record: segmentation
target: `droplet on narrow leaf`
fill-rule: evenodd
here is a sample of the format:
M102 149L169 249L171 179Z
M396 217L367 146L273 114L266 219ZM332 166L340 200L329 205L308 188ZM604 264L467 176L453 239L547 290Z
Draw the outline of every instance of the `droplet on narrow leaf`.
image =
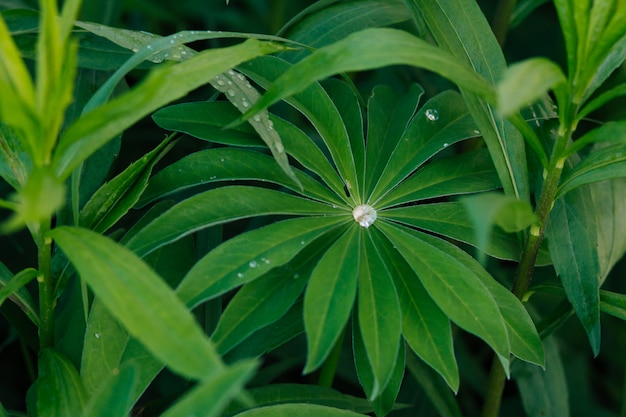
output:
M377 213L375 209L371 206L364 204L362 204L355 207L352 212L354 219L358 223L363 227L367 228L373 224L377 218Z
M428 120L432 122L436 121L439 119L439 115L437 110L435 109L428 109L425 111L425 115Z

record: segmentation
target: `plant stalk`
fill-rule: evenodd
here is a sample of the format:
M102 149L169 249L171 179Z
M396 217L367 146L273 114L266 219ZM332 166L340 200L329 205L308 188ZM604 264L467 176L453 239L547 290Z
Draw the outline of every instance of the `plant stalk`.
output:
M51 277L51 262L52 240L47 236L50 229L50 225L49 221L43 221L40 226L37 237L38 255L38 266L39 274L37 278L39 290L40 317L39 336L41 349L53 346L54 324L54 310L55 298L53 285Z
M495 36L500 46L503 46L505 42L512 15L516 5L517 0L499 0L497 8L491 25Z

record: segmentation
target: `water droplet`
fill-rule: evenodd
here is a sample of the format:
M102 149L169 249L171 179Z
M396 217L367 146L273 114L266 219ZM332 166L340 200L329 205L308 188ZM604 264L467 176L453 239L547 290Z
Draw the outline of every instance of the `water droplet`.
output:
M136 53L138 52L138 48L132 48L132 50L135 54Z
M213 180L217 178L216 176L210 176L210 179Z
M243 278L244 276L244 274L240 272L238 274L237 272L237 277L239 278Z
M448 143L444 143L443 146L443 148L446 148L450 145Z
M237 73L237 78L238 78L243 81L245 80L245 78L243 74L239 73Z
M274 126L272 121L270 120L268 123L268 129L270 130L274 130Z
M174 44L175 42L175 40L174 39L170 39L170 44Z
M172 58L175 59L180 59L181 57L180 55L175 53L175 54L172 55Z
M145 47L149 50L152 50L153 49L152 45L147 45L147 47Z
M101 337L100 333L96 333L94 334L95 338L99 339Z
M231 69L231 70L228 71L228 74L232 76L235 76L236 75L235 71Z
M257 115L254 116L253 119L255 122L261 122L261 116L257 114Z
M191 31L190 32L191 35L196 35L198 32L194 30L193 30Z
M236 95L236 92L233 90L231 89L227 91L228 95L232 97Z
M248 101L244 100L242 101L242 105L244 108L248 108L249 106L249 105Z
M186 50L182 50L181 53L181 55L187 55L187 51Z
M249 262L249 267L251 268L255 268L259 265L258 264L255 260Z
M275 148L278 153L282 153L284 152L284 148L282 144L280 142L276 142L274 145Z
M270 260L266 259L267 258L262 258L261 261L267 265L271 264L270 263Z
M300 274L298 273L294 273L293 275L293 279L298 279L300 276Z
M305 245L305 241L301 241L300 243L301 245Z
M226 84L224 80L222 79L218 79L217 82L218 85L223 86Z
M473 130L473 134L478 135L480 135L480 131L475 129Z
M245 86L248 88L253 88L251 84L247 79L245 82Z
M336 209L338 207L336 206L338 205L334 204L333 203L332 208Z
M225 162L225 160L226 159L222 158L221 157L220 162Z
M207 30L206 33L212 33L212 31L211 30Z
M439 119L439 115L437 110L435 109L428 109L425 112L425 114L426 118L430 121L436 121Z
M377 213L375 209L371 206L363 204L356 206L352 212L354 219L358 223L363 227L367 228L372 225L375 221L377 217Z
M227 84L232 86L233 84L234 83L230 80L227 80Z

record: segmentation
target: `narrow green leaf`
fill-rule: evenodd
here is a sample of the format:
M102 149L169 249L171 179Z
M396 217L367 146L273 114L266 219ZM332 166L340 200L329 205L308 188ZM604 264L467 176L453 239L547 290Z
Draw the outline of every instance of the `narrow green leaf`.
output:
M185 277L177 289L178 297L191 308L201 302L224 293L229 290L254 280L267 272L288 262L301 251L311 242L343 222L340 218L332 218L314 217L287 220L275 223L265 227L241 234L225 242L210 252L194 265Z
M192 233L210 226L248 217L272 214L337 215L350 215L349 211L314 201L297 197L281 192L257 187L243 186L228 186L208 191L191 197L177 204L161 216L150 223L129 240L127 244L129 248L142 256L162 246Z
M9 415L8 413L2 404L0 402L0 417L9 417Z
M558 345L554 338L549 338L543 341L546 354L546 365L545 370L528 363L516 362L512 368L513 377L518 387L526 415L532 416L565 417L570 415L568 385Z
M321 48L295 65L278 79L255 106L244 115L246 119L282 99L301 91L314 82L338 73L367 70L385 66L402 64L415 66L430 70L450 79L454 82L483 97L494 100L493 88L475 73L444 51L404 31L386 28L372 28L354 33L331 45Z
M399 353L398 353L391 377L387 385L381 393L379 397L372 401L371 400L372 408L374 409L376 416L385 416L390 413L393 409L407 407L406 405L396 405L396 400L404 378L405 368L405 359L404 344L399 344Z
M497 86L497 92L498 96L497 101L499 111L506 116L510 116L518 112L523 107L531 104L540 98L550 90L565 83L566 79L559 66L552 62L544 58L531 58L515 64L507 68Z
M270 384L258 387L248 389L247 393L257 407L263 407L277 404L294 403L310 403L362 413L367 413L372 411L370 406L367 400L349 395L343 394L331 388L317 385L313 385L286 383ZM246 409L240 404L234 403L223 413L226 415L234 415Z
M494 87L505 71L506 63L501 49L486 19L477 3L473 0L404 0L419 22L423 20L428 26L439 46L453 55L456 60L469 63L472 69L485 78L489 89ZM457 83L461 89L469 111L473 117L487 145L506 194L515 196L522 200L529 200L529 189L525 145L522 135L501 115L496 112L490 100L485 100L485 95L471 89L462 83Z
M151 179L146 190L142 196L141 206L160 197L192 186L220 181L239 180L251 180L266 181L278 184L308 197L336 204L343 203L332 192L311 177L299 170L293 170L302 186L302 191L271 158L258 152L229 148L216 148L193 153L169 165L160 171Z
M344 328L350 314L356 294L357 282L360 265L360 229L356 226L352 226L333 245L321 258L310 279L304 298L304 323L307 335L308 356L304 372L308 373L318 368L330 352Z
M256 362L252 361L245 361L234 365L222 371L218 374L205 379L197 386L192 389L167 411L160 416L165 417L187 417L191 416L204 417L212 417L221 415L222 410L227 406L229 402L243 390L245 384L254 372L257 366Z
M419 85L413 84L404 95L398 97L389 86L381 85L374 88L368 102L366 162L365 186L368 196L384 170L393 152L404 133L411 119L414 115L424 91Z
M17 190L26 183L28 173L32 168L32 163L29 154L28 149L20 139L17 132L4 122L0 122L0 178L4 179L12 188Z
M104 233L126 214L137 202L145 189L150 175L154 166L173 145L165 139L160 145L137 161L132 164L122 172L99 188L86 203L80 214L79 224L84 227L97 232Z
M377 200L407 177L434 155L462 140L478 136L479 133L460 95L452 91L447 91L437 95L424 104L405 131L390 157L386 162L385 168L368 198L376 204Z
M208 50L178 64L160 68L152 72L139 86L86 114L67 128L61 137L53 158L53 164L56 174L61 178L66 178L73 169L104 144L138 120L167 103L183 96L190 91L208 82L219 74L245 61L264 54L276 52L280 47L251 39L241 44L226 48Z
M602 311L613 316L626 321L626 295L612 292L605 290L600 290L600 307Z
M10 273L3 264L0 263L0 307L6 299L10 298L23 308L26 308L25 312L29 312L34 313L35 310L33 301L28 292L24 287L27 284L38 275L38 271L32 268L27 268L21 271L17 274L11 277ZM7 279L4 277L10 277Z
M584 188L579 188L560 199L556 200L550 215L546 236L555 269L561 280L568 298L587 333L594 355L598 354L600 347L599 286L600 274L597 247L597 230L594 206L589 190Z
M489 155L486 149L464 153L440 158L426 165L390 191L377 203L381 207L386 207L438 197L484 191L500 188L501 184Z
M507 368L510 351L508 335L504 320L492 296L476 274L457 258L458 254L453 250L454 246L439 239L405 228L401 228L382 222L378 226L406 260L418 276L431 297L450 319L466 330L478 336L491 346L499 356L503 364ZM442 242L434 245L433 241Z
M83 229L70 227L60 227L52 231L51 235L73 263L82 279L86 281L115 317L157 357L177 372L188 377L202 379L221 370L223 366L213 347L196 323L191 313L187 310L168 286L134 254L103 236Z
M510 28L512 29L516 27L520 24L535 10L542 5L550 1L551 0L524 0L516 3L515 9L511 17Z
M617 142L619 143L626 142L626 122L622 121L615 122L610 122L592 130L578 139L568 147L563 156L569 156L589 145L604 142Z
M626 95L626 84L621 84L602 93L592 100L587 103L578 113L576 118L578 122L579 121L600 108L608 102L616 98Z
M83 417L127 417L133 405L133 393L135 389L136 381L136 367L132 365L128 366L124 366L117 370L111 377L104 381L100 390L92 396L86 405L81 415Z
M245 285L232 299L223 313L216 329L211 338L216 345L219 353L223 355L254 332L279 319L289 310L303 290L307 281L301 277L295 278L289 274L278 276L270 274Z
M595 207L597 227L598 243L597 250L600 269L600 281L602 284L613 268L626 252L626 216L622 216L626 209L626 201L623 197L626 193L626 178L620 178L599 183L595 183L590 186L592 196Z
M246 411L237 415L237 417L291 417L295 416L302 417L349 417L364 416L364 414L359 414L351 411L328 407L327 406L312 404L283 404L258 408Z
M87 398L84 387L76 370L69 360L51 348L45 348L39 354L37 388L37 412L39 416L63 417L70 416L79 416L85 404Z
M402 314L391 274L386 265L370 234L366 232L362 236L360 263L360 269L358 281L358 322L366 353L373 376L373 384L367 398L371 401L375 400L385 388L394 371L398 350L402 325Z

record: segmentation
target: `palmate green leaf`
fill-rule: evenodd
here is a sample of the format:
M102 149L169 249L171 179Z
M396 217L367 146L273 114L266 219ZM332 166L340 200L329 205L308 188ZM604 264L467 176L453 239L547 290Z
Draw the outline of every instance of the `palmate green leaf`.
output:
M126 214L137 202L146 187L154 165L170 150L173 145L169 140L164 140L160 145L137 161L132 164L122 172L99 188L87 202L81 211L78 225L97 232L104 233Z
M452 91L446 91L434 97L424 104L415 116L405 131L386 164L383 172L372 190L368 190L368 201L376 205L379 198L398 184L435 154L462 140L480 135L460 95Z
M445 77L475 93L493 100L494 96L493 88L475 73L442 50L406 32L394 29L382 28L372 28L354 33L331 45L319 49L284 73L268 90L261 100L244 115L246 119L282 99L302 91L312 83L338 73L371 69L400 64L412 65L433 71Z
M424 166L382 197L377 204L381 209L406 203L446 196L493 190L501 186L487 149L482 149L440 158Z
M485 17L474 0L405 0L406 4L416 17L426 23L440 47L453 55L456 60L469 63L471 68L487 80L488 89L492 89L505 71L506 63L501 49ZM487 145L506 194L515 196L523 200L529 199L527 164L523 136L502 115L497 114L484 95L469 88L465 84L457 82L462 92L468 108L476 123Z
M93 232L73 227L60 227L52 230L51 235L75 266L82 279L86 281L115 317L159 359L176 372L191 378L203 379L223 369L223 365L212 344L208 341L190 313L179 300L174 293L153 271L131 252L108 239Z
M332 0L323 2L317 2L301 12L283 27L279 33L280 35L295 41L317 48L324 46L343 38L351 33L370 27L384 27L399 23L410 19L407 9L401 0L356 0L342 1ZM307 51L299 51L289 55L290 62L296 62L306 55Z
M248 124L243 124L230 129L224 129L228 122L239 116L238 111L229 104L222 102L195 102L175 105L161 109L154 114L153 118L158 125L166 129L183 132L198 138L212 142L238 146L263 147L262 142ZM273 116L271 120L277 132L279 132L286 152L294 158L305 167L319 175L334 191L342 195L343 183L327 158L306 134L293 124Z
M459 382L459 374L454 353L451 327L448 318L431 298L411 267L406 261L381 233L377 231L376 245L383 255L387 265L391 270L400 303L402 314L402 335L411 349L424 361L440 374L454 392L458 392Z
M275 45L250 39L241 44L226 48L204 51L185 61L175 65L160 68L152 72L139 86L86 114L67 128L61 137L53 158L53 164L56 174L61 178L66 178L73 169L104 144L138 120L167 103L183 96L190 91L208 82L218 75L242 62L264 54L276 52L282 48Z
M236 364L226 369L219 374L204 380L197 386L193 388L187 393L175 404L160 416L165 417L187 417L191 416L202 417L215 417L221 415L222 411L232 399L242 391L246 382L252 375L256 369L257 365L255 361L244 361Z
M308 355L304 372L308 373L319 367L330 352L347 322L355 299L360 266L361 243L360 228L352 225L333 245L320 259L310 278L304 299L304 321L307 337Z
M0 307L8 298L15 302L29 317L36 325L38 322L35 305L25 285L38 276L38 271L32 268L27 268L14 275L0 262Z
M570 415L568 385L558 345L555 339L551 337L543 341L546 354L546 365L545 370L528 363L516 362L512 368L513 377L518 387L526 415L533 416L561 417Z
M358 280L358 324L365 351L373 377L370 389L367 393L370 401L377 399L388 383L393 373L397 360L398 348L402 326L402 314L391 274L385 263L381 254L373 242L373 237L365 231L362 235L360 262L360 270Z
M262 407L276 404L293 403L310 403L362 413L366 413L371 412L371 407L367 400L349 395L343 394L331 388L317 385L312 385L285 383L279 384L270 384L258 387L248 389L247 393L257 407ZM232 403L224 412L225 416L234 415L246 409L240 404L236 403Z
M587 333L593 351L596 356L599 352L600 346L599 284L600 280L600 271L597 247L597 229L594 203L588 188L578 188L560 199L556 200L550 215L546 233L548 244L555 269L560 278L568 298Z
M331 155L332 160L340 176L339 183L333 180L338 176L333 168L329 173L326 169L315 170L339 196L344 195L343 187L352 188L355 192L358 190L354 156L351 149L351 141L340 113L325 90L317 83L312 82L303 86L299 93L284 100L304 115L308 119L318 132ZM283 60L269 55L243 64L238 69L264 88L268 88L270 84L276 80L288 71L293 71L294 66ZM356 201L353 195L351 201ZM253 106L258 107L259 102ZM248 112L251 118L255 118Z
M126 243L129 248L142 256L162 246L192 233L210 226L248 217L273 214L293 215L297 214L310 215L349 215L350 211L306 199L290 195L277 191L247 186L228 186L204 192L191 197L177 204L161 216L157 218L141 230Z
M331 218L314 217L287 220L275 223L265 227L241 234L225 242L210 252L194 265L185 277L177 289L178 297L191 308L201 302L224 293L229 290L254 280L272 269L288 262L314 240L345 221L339 217Z
M504 319L493 297L477 275L457 258L458 254L452 251L453 245L445 243L446 249L434 245L427 235L381 222L378 226L385 235L396 247L418 276L431 297L450 319L467 331L478 336L491 346L498 355L504 367L508 369L510 346Z
M302 417L352 417L363 416L366 414L361 414L350 411L314 404L280 404L282 405L277 405L252 409L236 415L238 417L291 417L295 416Z
M523 107L531 104L540 98L550 90L566 83L566 78L559 66L552 62L544 58L533 58L512 65L507 68L497 86L497 92L498 96L497 101L499 111L506 116L510 116L518 112Z
M416 111L424 90L418 84L412 84L408 91L403 95L399 97L394 93L390 87L383 85L374 88L368 102L367 136L365 186L365 190L371 190L387 165L388 161Z
M216 329L211 338L216 345L218 352L223 355L254 332L274 322L283 316L295 302L306 285L306 279L302 277L295 278L288 273L281 276L275 276L271 273L245 285L232 299L223 313Z
M122 367L109 378L105 380L100 390L92 395L86 405L81 415L83 417L126 417L131 409L133 404L133 393L135 389L136 381L136 366L131 364Z
M557 197L561 197L583 185L616 178L622 178L626 176L626 142L614 145L595 148L592 153L570 171L564 175L557 193Z
M76 416L80 415L87 399L84 387L76 370L69 360L62 355L51 348L46 348L39 353L38 368L37 391L37 412L39 416L61 417L70 416Z
M155 199L183 189L197 185L220 181L239 180L254 180L271 182L290 189L296 192L300 192L300 187L284 173L272 158L258 152L232 148L217 148L193 153L169 165L151 178L148 187L142 196L142 206ZM302 194L308 197L336 204L343 204L335 195L317 181L301 171L294 169L295 174L302 186Z

